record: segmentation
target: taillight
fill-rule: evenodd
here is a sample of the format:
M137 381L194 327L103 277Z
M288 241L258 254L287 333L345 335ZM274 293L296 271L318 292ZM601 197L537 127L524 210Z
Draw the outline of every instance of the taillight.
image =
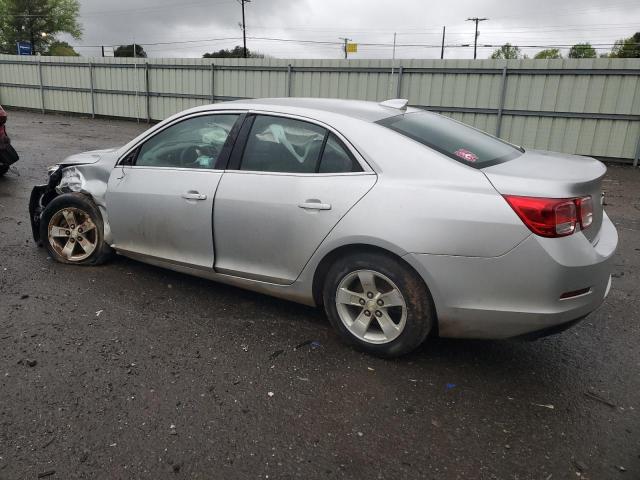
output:
M587 196L577 200L577 203L579 211L581 228L585 229L591 225L593 221L593 202L591 196Z
M525 224L533 233L545 237L562 237L575 233L578 222L583 230L592 224L593 217L593 206L591 197L556 199L552 198L527 197L508 195L504 195L506 200Z

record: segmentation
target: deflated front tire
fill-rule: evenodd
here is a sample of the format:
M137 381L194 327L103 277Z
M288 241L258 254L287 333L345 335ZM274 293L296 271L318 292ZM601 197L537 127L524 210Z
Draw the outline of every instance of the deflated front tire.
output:
M102 217L98 209L88 196L80 193L71 193L58 196L49 203L42 213L39 224L41 241L51 256L60 263L83 265L97 265L103 263L108 259L112 252L111 248L104 242L104 231Z

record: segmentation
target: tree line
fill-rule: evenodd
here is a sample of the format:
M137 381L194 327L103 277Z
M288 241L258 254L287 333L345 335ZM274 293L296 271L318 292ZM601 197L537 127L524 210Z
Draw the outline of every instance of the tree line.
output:
M636 32L635 34L627 38L617 40L613 46L610 52L598 55L595 49L589 42L575 44L569 50L567 58L640 58L640 32ZM490 58L495 59L517 59L530 58L526 55L522 54L521 49L508 43L502 46L493 52ZM542 50L534 55L532 59L559 59L564 58L559 48L550 48Z

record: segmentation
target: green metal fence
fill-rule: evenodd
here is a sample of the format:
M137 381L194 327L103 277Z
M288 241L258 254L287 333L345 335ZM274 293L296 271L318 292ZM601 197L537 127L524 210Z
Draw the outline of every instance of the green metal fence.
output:
M388 60L174 59L27 57L0 55L0 103L9 106L55 111L156 120L192 106L243 98L291 96L344 98L379 101L390 98L408 98L411 105L443 113L512 142L527 147L594 156L633 160L637 166L640 150L640 59L488 60L401 60L394 63Z

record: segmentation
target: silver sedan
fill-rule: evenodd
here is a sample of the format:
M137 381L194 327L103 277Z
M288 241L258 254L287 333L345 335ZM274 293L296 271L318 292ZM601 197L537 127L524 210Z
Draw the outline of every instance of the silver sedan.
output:
M344 339L368 353L389 357L404 354L419 346L430 333L446 337L471 338L535 337L563 330L596 309L609 292L611 263L617 244L617 232L602 207L601 184L606 168L595 159L531 150L527 151L445 117L409 107L404 99L379 103L322 99L264 99L210 105L186 110L159 123L123 147L77 154L50 168L48 184L34 187L29 204L34 237L59 262L86 265L102 264L112 253L309 305L323 306L331 323Z

